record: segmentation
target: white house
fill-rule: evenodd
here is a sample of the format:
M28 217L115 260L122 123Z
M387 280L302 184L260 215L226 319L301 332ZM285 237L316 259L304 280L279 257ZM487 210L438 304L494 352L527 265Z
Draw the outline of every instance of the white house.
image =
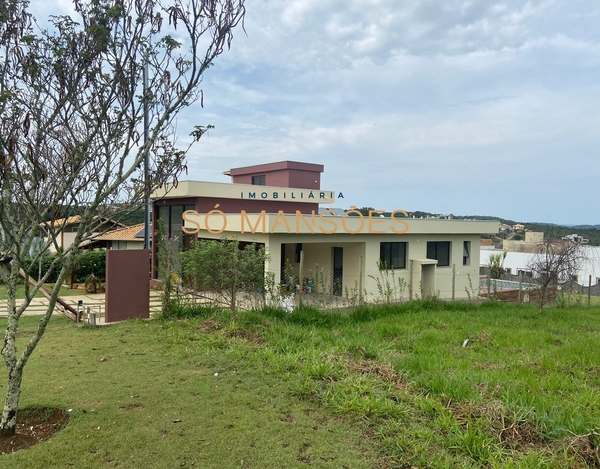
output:
M318 174L323 171L323 166L292 162L281 162L233 169L228 172L234 179L233 183L186 181L164 188L151 195L154 200L155 228L160 221L169 237L182 236L184 246L191 239L218 239L224 236L237 238L241 242L263 243L270 257L266 269L279 279L288 264L298 271L301 253L304 260L302 277L306 278L321 271L333 286L333 291L341 293L358 289L369 293L377 289L377 279L381 274L381 266L394 273L395 281L401 281L406 287L408 299L423 295L438 295L445 298L466 298L479 277L480 254L479 245L481 234L498 233L499 223L495 221L420 219L407 218L400 206L393 214L393 218L382 218L377 210L364 215L355 210L342 215L318 206L339 203L339 192L320 189ZM253 184L238 183L236 177ZM270 181L284 185L267 185Z

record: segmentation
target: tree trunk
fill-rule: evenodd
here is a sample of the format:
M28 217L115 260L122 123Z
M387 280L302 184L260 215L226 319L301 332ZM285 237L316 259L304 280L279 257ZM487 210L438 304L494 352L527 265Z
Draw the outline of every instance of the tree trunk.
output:
M7 388L4 408L2 414L0 421L0 436L8 436L15 433L16 425L16 417L20 393L20 386L22 378L22 369L19 368L16 356L16 347L15 343L18 324L18 320L16 300L16 286L18 283L17 271L18 266L13 265L10 274L10 278L6 281L7 295L7 303L8 315L4 343L1 352L5 362L8 372Z
M0 422L0 436L4 437L9 436L14 434L16 429L16 420L19 401L20 397L22 376L22 369L16 367L9 370L7 393L6 391L4 408Z
M25 346L21 356L17 358L16 338L20 317L29 304L31 299L27 299L17 307L16 300L16 287L18 280L19 265L14 264L12 268L10 281L6 283L8 302L8 317L3 347L1 352L8 370L7 387L4 406L0 422L0 436L9 436L15 433L17 413L20 399L23 370L29 359L44 333L55 306L60 288L65 278L68 267L63 267L53 288L45 314L38 323L38 328Z

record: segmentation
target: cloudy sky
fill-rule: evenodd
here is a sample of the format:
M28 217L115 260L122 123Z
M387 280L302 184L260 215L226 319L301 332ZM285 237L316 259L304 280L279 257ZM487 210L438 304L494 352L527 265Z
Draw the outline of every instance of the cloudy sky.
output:
M467 215L493 215L517 220L562 223L599 223L600 75L600 3L580 0L491 1L425 0L247 0L246 34L238 30L231 50L219 57L204 79L204 109L197 105L180 117L182 133L192 124L212 124L216 127L189 154L190 179L229 182L222 172L233 167L287 160L325 164L321 187L345 195L336 205L343 208L353 205L389 210L400 209Z

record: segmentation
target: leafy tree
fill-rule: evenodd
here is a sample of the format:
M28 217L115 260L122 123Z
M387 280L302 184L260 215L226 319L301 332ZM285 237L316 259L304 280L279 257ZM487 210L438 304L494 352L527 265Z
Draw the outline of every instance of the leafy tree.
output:
M216 296L218 302L227 305L234 314L238 306L239 294L243 292L256 293L265 289L265 263L267 259L264 245L248 244L242 247L236 239L225 239L219 240L201 240L194 243L191 249L180 254L184 285L202 294L208 292Z
M507 251L503 251L502 253L495 253L490 255L488 262L488 267L490 274L490 278L495 279L502 279L505 273L505 269L503 266L507 255Z
M245 14L244 0L74 0L74 16L53 16L39 22L30 16L27 0L4 0L0 5L0 218L0 276L7 288L8 320L1 353L7 368L6 396L0 422L0 434L7 435L14 433L24 367L42 337L54 309L60 285L70 271L78 244L91 235L95 217L115 216L115 208L139 207L149 193L160 185L175 180L185 169L185 154L189 148L177 149L174 144L175 119L179 111L203 98L200 85L203 74L231 43L234 28L242 22ZM18 355L15 344L21 316L42 284L49 279L50 268L31 286L26 282L25 300L18 306L14 296L21 271L28 281L31 271L25 265L26 258L33 257L31 267L37 272L39 258L49 253L52 247L58 252L51 264L59 269L46 312ZM73 245L61 247L59 241L66 225L61 217L76 215L81 217ZM199 139L210 126L197 126L192 133L193 141ZM148 72L147 88L141 85L144 66ZM147 160L147 178L142 171Z
M359 212L365 217L369 215L369 211L371 211L376 210L372 207L362 207L355 210ZM349 216L354 216L358 217L359 215L356 213L350 213ZM348 212L348 210L345 211Z

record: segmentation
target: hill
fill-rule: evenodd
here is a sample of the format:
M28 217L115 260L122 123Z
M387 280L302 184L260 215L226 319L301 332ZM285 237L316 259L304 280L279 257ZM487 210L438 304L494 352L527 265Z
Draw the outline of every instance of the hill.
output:
M600 246L600 225L561 225L548 223L530 222L518 222L514 220L498 217L486 215L468 215L438 214L416 210L408 212L409 218L446 218L472 220L497 220L503 224L510 225L523 224L526 231L544 232L544 239L558 239L575 233L589 240L589 245ZM370 207L363 207L357 210L364 215L368 215L369 210L374 210ZM384 216L391 216L391 212L385 212Z

